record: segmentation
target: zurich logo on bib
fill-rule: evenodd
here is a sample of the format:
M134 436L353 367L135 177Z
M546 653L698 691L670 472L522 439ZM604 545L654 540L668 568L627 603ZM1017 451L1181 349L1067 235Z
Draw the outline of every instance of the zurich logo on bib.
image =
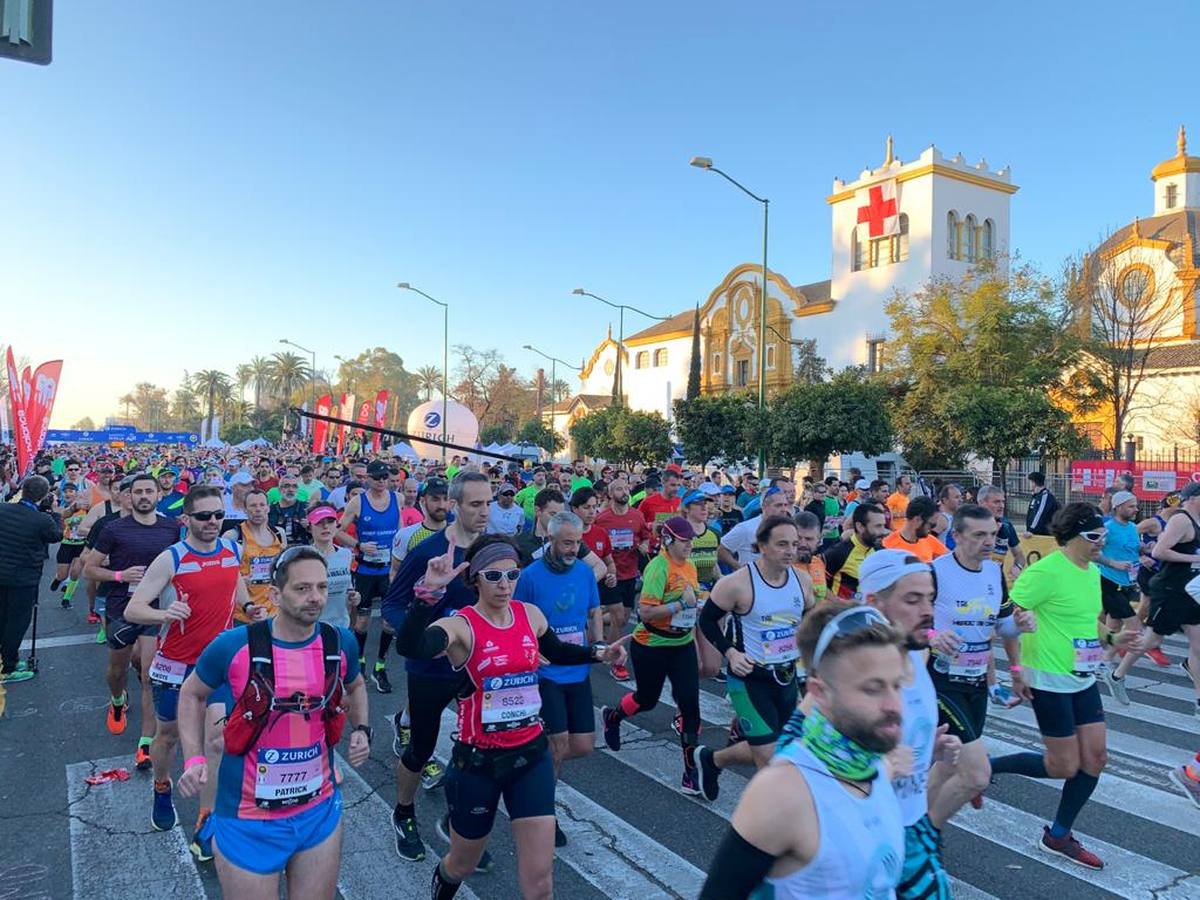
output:
M272 764L278 762L279 758L279 754L277 750L273 749L267 749L263 755L263 761L268 764Z

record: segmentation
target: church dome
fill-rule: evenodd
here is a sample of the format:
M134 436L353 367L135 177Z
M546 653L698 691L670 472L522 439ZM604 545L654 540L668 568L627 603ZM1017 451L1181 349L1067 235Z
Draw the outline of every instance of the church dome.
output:
M1151 176L1152 181L1156 181L1161 178L1182 173L1200 173L1200 157L1189 156L1186 151L1186 135L1185 128L1181 124L1177 139L1177 154L1173 157L1160 163L1152 169Z

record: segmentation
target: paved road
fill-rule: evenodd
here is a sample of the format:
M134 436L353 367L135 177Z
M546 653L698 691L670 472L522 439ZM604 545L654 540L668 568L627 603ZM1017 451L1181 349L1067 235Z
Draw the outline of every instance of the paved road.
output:
M221 896L211 866L196 866L187 852L184 830L157 835L149 827L149 774L135 773L131 781L86 790L82 780L94 770L132 764L137 718L124 736L113 737L104 729L104 649L93 645L81 610L62 611L44 583L39 638L40 677L9 689L9 715L0 722L0 898L85 898L166 897L187 900ZM1057 803L1057 786L1008 776L990 790L982 811L964 811L945 834L945 860L963 898L1200 898L1200 813L1167 781L1166 770L1200 749L1200 720L1190 715L1190 683L1178 666L1163 670L1143 661L1130 677L1133 706L1110 705L1110 766L1076 831L1109 865L1097 874L1040 854L1034 844ZM556 896L584 900L694 897L749 771L727 773L715 805L679 794L679 747L669 727L674 708L664 703L627 731L625 748L617 755L604 750L566 765L559 797L560 823L571 839L555 863ZM402 664L395 657L389 664L398 690L390 696L370 693L372 723L377 735L370 760L356 772L345 765L346 839L339 888L346 900L425 896L432 861L410 865L395 857L389 820L394 788L389 717L403 702ZM508 829L501 819L492 841L496 872L471 879L459 896L506 900L516 897L515 857ZM1039 747L1031 710L989 715L988 740L994 751ZM721 746L730 715L721 684L706 682L702 691L705 742ZM431 851L444 849L432 826L445 807L440 790L418 797L418 817ZM614 702L623 690L605 673L592 675L597 704ZM195 802L179 801L180 818L190 836ZM1167 648L1174 660L1182 658L1183 643L1175 638ZM440 753L449 745L445 729Z

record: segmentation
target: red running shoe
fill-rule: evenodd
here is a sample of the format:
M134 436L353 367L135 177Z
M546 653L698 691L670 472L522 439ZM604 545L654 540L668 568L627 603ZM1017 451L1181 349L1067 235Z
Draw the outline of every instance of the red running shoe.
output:
M1104 863L1099 857L1084 848L1073 836L1070 832L1062 838L1055 838L1050 835L1050 830L1048 826L1044 826L1044 832L1039 846L1043 851L1060 855L1082 866L1096 870L1104 869Z
M1155 664L1161 667L1168 667L1172 664L1170 660L1161 649L1155 648L1147 651L1145 655L1155 662Z
M86 620L88 624L94 625L99 624L101 620L99 615L92 611L87 614Z
M983 805L983 793L978 793L971 798L970 803L971 807L976 810L981 810Z
M625 682L630 680L630 673L626 665L613 665L610 669L613 678L620 682Z

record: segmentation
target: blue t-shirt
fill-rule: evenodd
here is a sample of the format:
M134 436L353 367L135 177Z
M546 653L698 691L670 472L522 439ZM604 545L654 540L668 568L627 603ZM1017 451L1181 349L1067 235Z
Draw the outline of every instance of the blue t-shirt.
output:
M523 570L514 592L514 599L537 606L545 615L550 629L565 643L587 646L589 611L599 606L599 595L595 576L590 566L577 560L565 573L555 573L546 567L543 560L539 559ZM539 677L561 684L580 683L588 678L590 665L544 665L539 668Z
M1104 518L1107 534L1101 555L1109 560L1138 564L1141 541L1136 525L1132 521L1123 523L1119 522L1112 516ZM1101 576L1118 585L1127 586L1133 584L1136 571L1129 572L1121 571L1100 564Z

